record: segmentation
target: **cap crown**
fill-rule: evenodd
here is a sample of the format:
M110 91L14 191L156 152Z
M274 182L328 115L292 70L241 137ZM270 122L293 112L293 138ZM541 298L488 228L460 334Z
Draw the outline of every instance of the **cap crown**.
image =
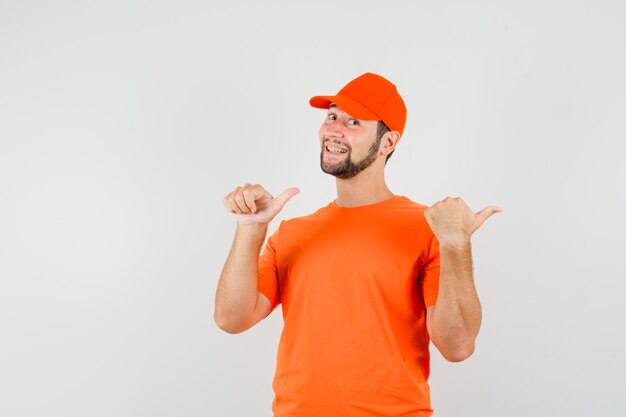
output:
M367 72L349 82L334 96L316 96L310 99L310 103L313 107L328 108L331 102L335 102L346 111L356 118L382 120L389 128L402 134L405 126L407 110L403 100L399 94L395 85L385 78L377 74Z

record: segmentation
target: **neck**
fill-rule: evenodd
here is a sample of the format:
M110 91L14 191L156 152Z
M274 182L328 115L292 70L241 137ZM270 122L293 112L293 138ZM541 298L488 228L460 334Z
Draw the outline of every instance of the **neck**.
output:
M338 206L347 207L353 207L377 203L388 199L394 196L385 183L384 174L383 169L377 172L366 169L354 177L349 179L336 179L337 197L335 202Z

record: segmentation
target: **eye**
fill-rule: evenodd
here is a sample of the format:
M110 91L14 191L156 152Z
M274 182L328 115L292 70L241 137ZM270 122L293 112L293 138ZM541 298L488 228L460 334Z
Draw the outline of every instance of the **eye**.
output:
M336 120L336 115L332 113L329 113L328 115L328 119L332 120Z
M349 122L348 123L352 125L356 125L355 126L360 124L360 122L356 119L349 119Z

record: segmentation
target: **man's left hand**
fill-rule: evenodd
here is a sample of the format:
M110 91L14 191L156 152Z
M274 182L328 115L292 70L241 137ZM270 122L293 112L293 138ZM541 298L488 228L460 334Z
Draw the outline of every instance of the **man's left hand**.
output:
M488 217L497 212L502 212L501 208L494 206L489 206L478 212L474 213L462 199L458 197L454 198L446 197L425 210L424 215L432 230L440 244L455 245L463 245L469 243L471 235L479 228Z

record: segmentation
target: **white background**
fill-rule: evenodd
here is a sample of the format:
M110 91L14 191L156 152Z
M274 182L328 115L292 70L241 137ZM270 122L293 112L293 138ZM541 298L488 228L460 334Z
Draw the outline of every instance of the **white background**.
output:
M385 170L389 189L428 206L448 196L462 198L475 212L491 204L501 207L472 237L475 279L483 307L483 322L474 355L462 363L449 363L432 347L431 390L436 417L621 416L625 407L625 222L626 7L622 1L385 1L246 1L53 1L2 1L0 5L0 414L8 416L271 416L272 381L282 321L282 308L245 333L232 335L219 330L213 321L215 289L235 231L235 219L222 205L223 196L245 182L260 183L275 195L294 185L301 189L269 226L268 237L281 220L311 213L336 197L334 177L320 171L317 132L325 112L308 106L311 95L336 93L347 81L369 70L394 81L409 108L405 133Z

